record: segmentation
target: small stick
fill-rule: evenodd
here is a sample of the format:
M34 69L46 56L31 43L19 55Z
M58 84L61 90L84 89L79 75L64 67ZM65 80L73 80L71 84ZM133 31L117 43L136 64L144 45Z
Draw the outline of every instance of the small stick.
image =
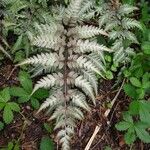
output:
M17 66L15 66L11 71L9 77L8 75L7 80L9 80L15 70L16 70Z
M100 126L96 126L96 127L92 136L89 141L84 150L89 150L90 147L95 137L99 131L101 127L101 124Z
M118 91L116 95L112 101L111 102L111 108L107 109L104 114L105 117L108 117L109 113L110 113L111 109L116 101L122 89L125 82L125 79L124 79L121 86Z
M86 146L84 150L89 150L91 146L93 141L100 129L102 125L98 126L98 124L95 128L94 132ZM111 104L112 107L111 108L112 108L120 93L125 82L125 79L124 79L121 86L118 91L116 95L112 101ZM109 117L108 116L111 110L110 108L108 109L106 110L104 114L105 117Z

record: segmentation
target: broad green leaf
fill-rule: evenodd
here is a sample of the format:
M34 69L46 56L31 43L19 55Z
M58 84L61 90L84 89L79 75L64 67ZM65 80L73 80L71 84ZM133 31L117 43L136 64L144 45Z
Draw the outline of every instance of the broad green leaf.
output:
M7 102L11 99L10 98L9 88L7 88L3 89L0 93L0 102Z
M4 109L3 116L3 118L6 124L10 124L12 122L13 118L13 113L9 105L6 105Z
M4 123L0 121L0 131L4 129Z
M136 133L139 138L140 139L144 142L146 143L150 143L150 135L149 134L145 129L136 127L135 128Z
M123 121L118 123L114 126L118 129L116 130L122 131L126 130L132 126L132 124L128 122Z
M18 98L18 102L21 103L25 103L29 101L30 100L30 96L26 95L28 96L23 96Z
M6 104L5 103L1 103L0 101L0 110L2 110Z
M132 115L137 115L139 112L139 101L135 101L131 102L129 106L129 110Z
M10 93L12 96L21 97L26 97L30 95L22 88L18 87L13 87L11 88L10 89Z
M30 79L30 75L28 73L21 71L19 74L19 80L22 86L27 93L31 94L32 92L32 87L33 89L32 84L32 80Z
M138 98L139 99L143 99L145 95L145 89L141 88L136 90Z
M44 89L39 89L31 96L33 97L40 100L43 99L47 98L49 95L49 94L48 90Z
M20 108L18 104L14 102L10 102L6 105L9 105L11 109L12 110L18 112L20 111Z
M139 105L140 103L139 108L140 121L141 120L143 122L149 123L150 125L150 118L149 120L150 116L150 110L148 105L147 107L148 104L143 101L140 101Z
M43 137L40 144L40 150L54 150L54 145L52 141L49 137Z
M123 115L123 119L127 122L133 123L133 121L132 117L129 112L124 112Z
M125 84L123 88L126 94L132 98L135 99L136 97L137 96L135 87L130 84Z
M34 109L38 109L40 106L40 104L38 100L34 98L31 98L31 104Z
M125 136L124 136L126 144L130 145L131 144L136 140L136 136L134 130L134 128L130 128L125 134Z
M140 122L135 122L134 125L135 126L138 128L141 128L145 129L149 128L149 124L148 124L144 122L138 121Z
M141 87L142 86L140 80L136 79L138 78L132 77L131 76L130 81L132 84L133 85L136 87Z
M145 54L150 54L150 42L148 41L147 41L143 43L142 46L142 50L143 50Z

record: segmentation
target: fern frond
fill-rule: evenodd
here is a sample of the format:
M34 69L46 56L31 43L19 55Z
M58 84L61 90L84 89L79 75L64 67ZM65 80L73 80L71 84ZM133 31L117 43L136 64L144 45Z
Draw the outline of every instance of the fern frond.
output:
M42 78L36 83L34 88L32 94L40 88L47 88L52 90L51 94L45 101L41 106L38 113L46 108L47 114L51 115L49 120L56 120L55 130L59 131L58 132L57 137L62 146L62 150L70 150L70 145L71 137L74 133L74 130L76 126L76 120L80 120L84 119L83 110L90 111L90 108L86 99L87 95L93 102L95 105L95 97L97 93L97 89L98 81L97 83L96 73L102 76L105 71L105 66L104 51L112 52L110 49L102 45L99 45L96 40L94 41L93 37L101 34L107 36L109 35L104 31L98 27L90 26L83 25L85 18L96 15L93 5L95 2L95 0L87 1L89 0L70 0L70 5L66 8L61 6L57 8L58 7L52 7L53 15L49 15L55 17L49 23L45 24L35 24L35 30L34 34L28 31L28 34L32 44L38 47L42 47L42 49L47 52L27 59L18 65L28 64L32 64L34 68L33 70L35 74L49 74Z
M73 24L76 23L77 20L79 16L79 12L81 8L81 3L82 5L83 0L71 0L71 1L68 7L65 12L64 20L63 20L65 24L68 24L70 22L71 25L73 22Z
M39 80L41 81L38 81L34 88L33 92L31 93L33 93L39 89L40 88L46 88L53 87L56 83L56 78L55 77L51 75L47 75L47 77L43 77L43 78Z
M82 70L81 72L83 72L83 74L84 78L88 80L92 86L97 96L97 90L98 92L97 87L98 85L97 78L94 73L93 73L89 71Z
M121 15L127 15L136 10L138 10L138 8L127 4L123 4L125 5L121 5L118 11Z
M86 58L87 57L80 56L76 61L76 62L81 69L84 69L88 71L92 71L100 75L101 75L101 73L98 67L91 61Z
M96 44L98 43L93 41L92 42L88 40L82 41L83 40L78 40L76 46L77 46L77 50L79 50L79 52L84 53L90 52L94 52L99 54L102 52L100 51L105 51L112 52L110 49L103 45Z
M92 100L95 105L95 96L93 94L93 90L90 84L87 80L85 80L83 76L80 76L76 78L75 81L75 86L76 86L82 89L86 94L88 96L92 99Z
M86 56L86 57L93 62L98 69L104 71L102 72L106 72L106 69L104 67L104 63L103 65L101 59L100 55L94 54L96 53L92 53Z
M123 18L122 23L123 28L129 30L127 29L136 28L134 27L141 29L142 31L142 27L141 24L137 21L133 19L129 18Z
M39 47L47 48L52 49L50 48L55 48L55 45L59 44L60 40L61 41L63 40L59 37L55 36L51 36L47 34L43 34L38 36L33 39L31 39L32 44Z
M40 66L40 64L44 66L49 66L50 67L54 66L54 63L58 60L58 56L56 54L52 53L44 53L46 54L43 53L39 55L39 53L37 56L33 56L33 57L27 59L21 63L17 65L31 64L33 65L37 64L35 65L39 64Z
M59 94L57 93L61 91L60 90L56 90L53 94L49 96L50 97L46 99L43 103L39 109L37 113L38 113L43 110L47 108L48 107L53 107L59 104L60 104L60 102L57 95Z
M81 94L83 93L78 93L77 95L73 95L72 98L72 105L74 105L78 107L83 108L85 110L90 111L90 107L88 105L86 101L86 99L85 95Z
M76 29L79 35L79 37L83 39L90 38L97 35L101 34L107 36L109 35L104 31L96 27L92 26L85 25L87 26L78 26Z

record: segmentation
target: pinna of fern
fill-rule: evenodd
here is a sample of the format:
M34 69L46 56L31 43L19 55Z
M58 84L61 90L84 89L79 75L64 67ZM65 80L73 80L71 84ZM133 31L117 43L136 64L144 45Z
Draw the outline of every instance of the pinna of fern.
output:
M132 55L133 57L134 53L134 49L130 47L132 43L137 44L138 44L138 41L134 33L133 34L133 29L137 28L138 29L142 30L142 27L140 23L134 19L130 17L133 12L137 10L138 10L138 8L127 4L122 4L118 2L119 3L104 3L99 10L100 17L99 24L100 28L102 25L109 34L109 37L113 42L112 50L114 51L114 63L122 63L129 62Z
M87 101L87 97L89 97L95 105L95 97L97 93L97 82L96 73L102 76L105 72L105 64L104 59L103 52L106 51L110 52L111 50L103 45L100 45L92 38L100 34L107 36L108 34L100 28L91 26L84 25L79 18L83 16L82 9L84 0L71 0L71 1L68 7L64 9L63 15L61 14L62 18L50 25L47 24L37 25L39 33L35 34L30 34L31 43L36 46L46 50L47 51L27 59L18 65L30 64L43 70L47 67L46 71L47 75L40 79L36 84L34 88L33 93L40 88L52 89L53 93L49 96L41 106L38 112L42 111L43 109L47 109L51 116L49 120L55 119L56 121L55 129L58 129L57 137L61 144L63 150L69 150L71 137L74 133L74 129L76 126L76 120L81 120L85 117L82 110L91 111Z
M92 18L98 17L99 19L98 23L100 28L103 27L108 34L109 34L109 38L113 43L112 47L111 48L114 52L114 63L118 64L119 63L125 63L130 61L131 56L135 55L134 54L134 49L130 47L132 43L137 44L138 44L138 41L136 37L133 32L135 28L142 30L142 27L140 23L136 20L132 18L131 18L134 11L138 10L138 8L127 4L122 4L118 1L120 0L112 0L109 2L101 2L99 6L93 4L95 3L93 1L87 2L86 3L84 7L88 7L89 9L86 11L84 11L83 19ZM96 14L97 16L94 15Z

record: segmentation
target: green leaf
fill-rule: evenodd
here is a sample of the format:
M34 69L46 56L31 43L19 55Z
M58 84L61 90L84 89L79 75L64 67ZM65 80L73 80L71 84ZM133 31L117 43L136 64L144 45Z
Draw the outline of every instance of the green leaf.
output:
M19 145L19 143L16 143L13 150L20 150Z
M146 143L150 143L150 136L148 132L144 129L142 128L138 128L136 125L135 129L136 133L139 138L140 139L144 142Z
M21 48L21 46L23 38L23 34L21 34L18 38L16 42L12 48L12 53L13 53Z
M136 78L135 77L131 77L130 80L130 81L132 84L133 85L136 87L141 87L142 86L140 81Z
M43 99L47 98L49 95L49 94L48 90L44 89L40 88L42 89L39 89L35 92L34 93L32 96L33 97L40 100Z
M113 79L113 73L111 71L107 71L106 74L106 78L109 79Z
M133 123L133 120L131 114L128 112L123 112L123 119L127 122Z
M43 137L40 144L40 150L54 150L54 145L52 141L49 137Z
M10 99L10 97L9 88L7 88L3 89L0 93L0 102L5 102L5 103L9 101Z
M8 150L13 150L14 145L13 142L9 142L8 145Z
M138 98L139 99L143 99L145 95L145 90L142 88L138 89L136 91Z
M19 74L19 80L22 86L27 93L31 94L32 92L33 87L32 86L32 80L30 79L30 75L28 73L21 71Z
M135 87L130 84L125 84L123 88L126 94L131 97L131 98L136 99L136 91Z
M18 98L18 103L25 103L29 101L30 100L30 96L26 95L28 96L23 96Z
M38 100L34 98L31 98L31 104L34 109L38 109L40 106L40 104Z
M141 120L143 122L149 123L150 125L150 118L149 120L150 116L150 111L149 106L146 105L150 105L144 102L145 101L140 101L139 105L140 103L139 108L140 121Z
M145 54L150 54L150 42L148 41L147 41L143 43L142 46L142 50L143 50Z
M126 144L130 145L131 144L136 140L136 137L133 126L132 128L129 129L126 133L124 137L125 139Z
M117 124L115 126L117 130L122 131L126 130L132 126L132 124L128 122L123 121L121 122L120 122Z
M4 121L6 124L10 124L12 122L13 118L13 113L9 105L6 105L4 109L3 116Z
M2 110L6 104L5 103L1 103L0 101L0 110Z
M129 112L133 115L137 115L139 112L139 102L138 101L134 101L130 103L129 108Z
M51 133L53 130L51 126L47 123L44 123L44 127L48 133Z
M4 123L0 121L0 131L4 129Z
M28 97L29 95L23 88L17 87L13 87L11 88L10 89L10 93L12 96L21 97Z
M14 102L9 102L8 105L10 106L11 110L18 112L20 111L20 108L18 104Z

